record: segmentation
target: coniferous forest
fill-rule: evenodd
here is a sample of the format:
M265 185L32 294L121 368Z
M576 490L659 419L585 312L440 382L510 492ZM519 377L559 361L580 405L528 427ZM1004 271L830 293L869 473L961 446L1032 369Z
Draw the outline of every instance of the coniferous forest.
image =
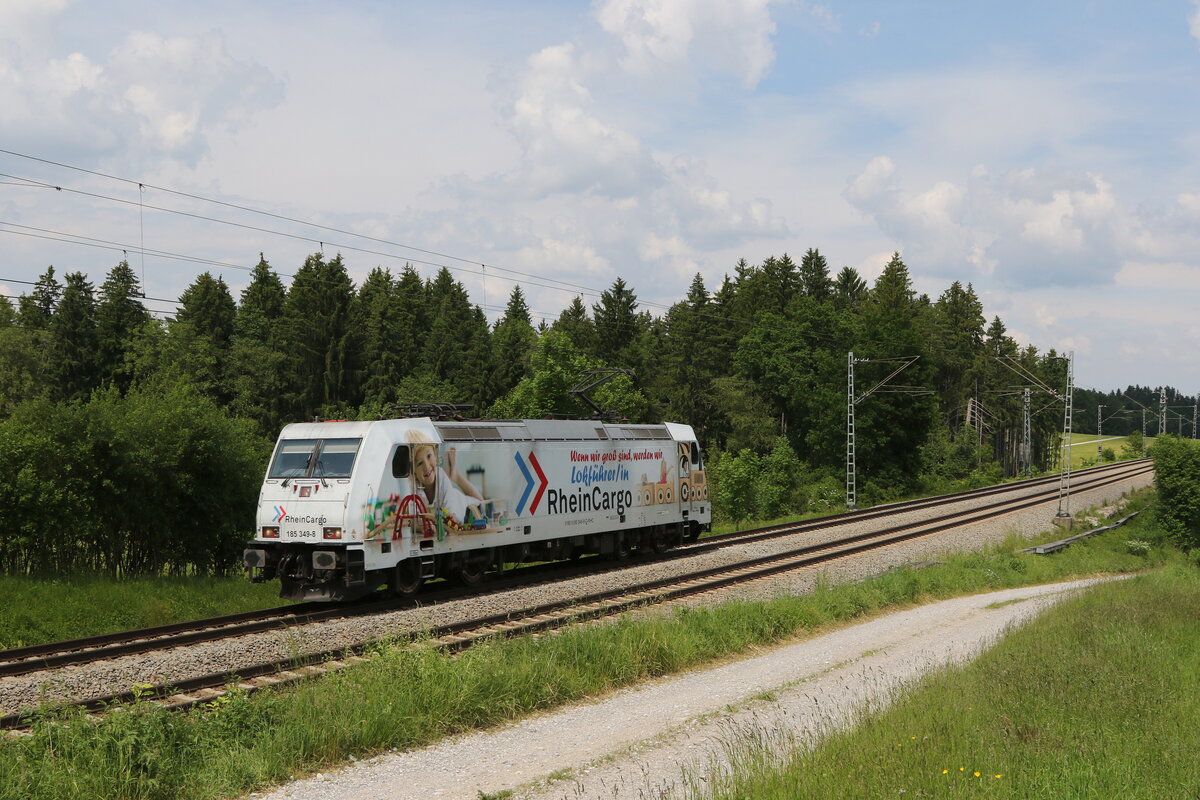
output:
M818 250L809 249L798 264L786 254L752 265L742 260L714 287L697 275L665 314L642 308L634 286L619 278L597 298L575 297L554 319L534 320L520 284L513 287L503 314L492 324L448 268L424 279L410 265L397 273L377 267L356 287L341 256L310 255L286 283L262 257L237 299L222 278L201 273L182 294L174 317L162 320L147 310L136 273L122 261L97 286L79 271L59 276L51 266L15 304L0 296L0 452L7 474L0 486L0 569L10 573L219 574L238 568L267 457L281 425L319 418L377 419L396 415L398 405L425 402L471 403L474 417L511 418L590 414L568 391L589 369L628 369L593 392L597 404L635 422L679 421L694 425L706 457L717 516L731 521L834 510L844 504L848 353L855 353L856 424L859 503L875 503L918 492L945 492L1015 474L1026 467L1053 468L1061 439L1064 406L1044 389L1065 390L1067 365L1061 354L1017 345L998 316L988 320L972 286L954 282L935 298L915 293L908 267L897 253L871 286L850 266L834 273ZM1074 391L1074 430L1094 433L1100 404L1105 435L1142 430L1142 407L1157 409L1157 388L1131 387L1121 392ZM1171 431L1191 435L1191 399L1167 389ZM1031 446L1023 454L1024 387L1031 387ZM873 393L866 393L911 356L917 360Z

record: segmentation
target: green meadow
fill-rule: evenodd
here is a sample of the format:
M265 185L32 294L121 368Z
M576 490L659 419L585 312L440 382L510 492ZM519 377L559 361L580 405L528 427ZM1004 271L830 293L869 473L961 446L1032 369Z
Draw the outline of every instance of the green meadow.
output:
M418 747L448 735L505 722L566 703L759 648L808 636L889 610L957 595L1092 575L1137 572L1160 568L1182 575L1195 569L1183 554L1161 544L1150 516L1143 515L1126 527L1087 540L1051 557L1015 553L1026 541L1015 538L985 553L949 555L942 564L920 569L898 569L860 583L822 587L810 594L651 615L627 616L611 624L576 627L555 636L500 641L476 647L456 658L405 642L379 644L369 663L323 679L247 696L238 693L189 713L166 713L144 702L93 721L68 710L44 709L36 715L33 735L0 742L0 796L33 800L74 796L144 800L231 797L283 780L395 748ZM1146 539L1147 547L1130 549L1129 539ZM1096 681L1108 684L1108 675L1096 675ZM980 752L973 764L985 764Z

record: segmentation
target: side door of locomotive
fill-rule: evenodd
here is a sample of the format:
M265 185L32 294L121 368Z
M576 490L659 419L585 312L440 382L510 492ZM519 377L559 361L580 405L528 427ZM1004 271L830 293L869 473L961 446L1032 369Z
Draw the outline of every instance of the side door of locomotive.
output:
M705 476L700 459L698 446L695 442L681 441L677 445L677 459L679 471L679 492L680 510L684 518L690 519L697 513L700 506L707 497L707 489Z

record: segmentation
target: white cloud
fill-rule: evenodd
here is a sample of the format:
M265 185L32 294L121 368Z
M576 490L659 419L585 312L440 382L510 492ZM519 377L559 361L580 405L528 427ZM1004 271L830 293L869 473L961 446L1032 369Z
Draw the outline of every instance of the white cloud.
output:
M1162 263L1128 261L1115 276L1115 282L1118 286L1134 290L1146 290L1158 293L1165 293L1185 291L1200 291L1200 267L1195 264L1182 262Z
M592 97L584 82L587 71L577 56L575 46L569 43L545 48L528 59L527 68L519 79L518 94L508 110L510 126L523 151L521 184L533 195L561 192L593 192L612 197L626 197L654 178L654 170L639 141L631 134L603 121L591 112Z
M1067 147L1102 123L1116 117L1118 111L1094 99L1086 79L1079 74L1026 68L1019 64L1007 63L999 67L960 68L950 72L904 72L845 86L844 95L877 125L881 118L901 130L896 142L910 143L924 153L937 152L941 161L954 154L977 162L981 154L1024 153L1029 147Z
M818 4L812 4L807 6L807 10L810 16L823 28L829 32L834 33L839 33L841 29L841 16L833 11L827 6Z
M624 47L623 67L636 75L650 75L661 67L685 64L695 68L711 68L732 74L739 78L745 88L753 88L765 76L775 58L772 40L776 27L769 14L770 0L604 0L596 8L596 18L604 30L619 39Z
M40 35L40 29L67 5L63 2L43 4L7 2L0 11L0 73L0 121L11 143L45 152L47 142L85 153L154 153L194 164L207 150L207 136L217 130L235 128L253 114L280 101L283 87L265 68L233 58L219 33L174 37L135 31L99 60L84 52L60 53Z
M940 180L927 190L914 193L902 190L893 161L884 155L871 160L858 175L851 178L843 195L853 206L874 219L882 231L898 241L913 269L958 277L964 272L978 276L993 275L1007 286L1064 285L1111 281L1126 255L1142 250L1142 223L1119 203L1110 184L1095 175L1019 170L995 179L978 166L962 183Z
M1192 36L1200 42L1200 0L1192 0L1195 9L1189 19L1189 29Z

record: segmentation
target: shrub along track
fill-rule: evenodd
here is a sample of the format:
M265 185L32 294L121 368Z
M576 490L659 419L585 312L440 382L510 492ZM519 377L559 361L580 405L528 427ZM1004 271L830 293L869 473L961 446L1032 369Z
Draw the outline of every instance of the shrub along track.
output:
M819 544L808 545L722 567L702 570L612 590L446 625L431 630L432 646L455 652L483 639L544 631L578 621L618 614L633 608L714 591L989 519L1044 503L1058 494L1058 476L849 513L795 525L782 525L714 537L681 551L685 554L822 528L1034 487L1039 491L1029 494ZM367 644L309 655L300 663L295 657L236 669L238 688L249 691L305 677L317 676L362 660ZM98 710L146 696L174 710L212 701L224 693L235 672L225 671L78 702L87 710ZM1080 473L1073 490L1091 490L1145 474L1153 469L1146 461L1120 463ZM132 642L140 651L179 646L179 637L203 635L207 641L222 637L215 631L235 629L241 624L279 626L281 617L241 623L224 618L225 626L214 631L177 631L163 639ZM293 620L375 613L397 606L401 600L311 611L306 606ZM109 643L98 650L68 654L83 662L113 657ZM0 717L0 727L14 730L27 726L28 721L22 713ZM34 660L47 660L55 656L36 656Z
M4 650L0 650L0 678L8 677L228 638L345 617L366 616L482 594L479 589L443 588L422 594L419 601L408 599L377 599L334 605L313 602L300 604ZM1058 475L1013 482L952 494L906 501L831 515L804 522L782 524L711 536L673 551L664 557L679 558L734 545L772 539L929 508L1058 483ZM485 591L497 592L547 579L560 580L603 569L622 569L625 565L589 557L582 565L560 562L519 568L490 583ZM1107 465L1075 473L1081 477L1126 471L1148 463L1148 459Z

